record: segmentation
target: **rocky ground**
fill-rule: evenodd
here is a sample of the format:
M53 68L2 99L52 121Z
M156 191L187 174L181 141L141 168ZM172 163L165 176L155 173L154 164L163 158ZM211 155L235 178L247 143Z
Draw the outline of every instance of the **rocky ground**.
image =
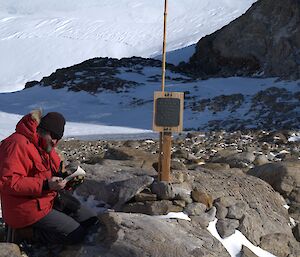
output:
M186 256L230 256L225 248L207 230L208 223L216 218L218 219L216 227L221 237L225 238L234 233L235 229L239 230L254 244L278 256L300 256L300 230L299 226L300 216L300 142L289 142L288 138L292 135L293 131L267 132L263 131L247 132L231 132L189 133L175 137L173 141L171 171L172 183L158 182L156 169L158 142L153 140L125 141L90 141L68 140L61 142L59 148L64 154L67 162L79 161L87 173L84 183L76 189L76 194L84 201L90 202L94 198L97 202L102 226L96 233L90 236L90 240L75 247L63 247L59 252L44 248L32 248L29 256ZM20 256L19 248L14 245L2 243L0 256ZM191 221L175 219L159 219L155 216L182 211L189 215ZM244 246L242 256L255 256ZM283 205L290 205L289 210Z

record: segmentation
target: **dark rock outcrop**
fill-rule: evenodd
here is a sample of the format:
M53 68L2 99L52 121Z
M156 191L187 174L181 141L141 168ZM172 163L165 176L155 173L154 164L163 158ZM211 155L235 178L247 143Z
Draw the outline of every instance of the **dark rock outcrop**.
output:
M129 73L134 73L143 74L143 68L147 66L156 67L161 67L161 61L148 58L135 57L125 58L120 59L112 58L94 58L70 67L59 69L48 77L44 77L40 82L36 81L26 82L25 89L38 85L43 86L50 86L54 89L67 88L68 90L77 92L84 91L94 94L104 91L113 91L118 93L126 91L126 89L138 86L139 83L129 80L122 79L117 76L123 70ZM177 69L171 64L167 64L168 69L173 70Z
M191 73L198 77L215 76L267 76L296 79L300 79L300 25L300 0L260 0L252 5L252 6L246 13L218 31L210 35L205 37L198 42L195 53L187 64L182 65L182 69Z

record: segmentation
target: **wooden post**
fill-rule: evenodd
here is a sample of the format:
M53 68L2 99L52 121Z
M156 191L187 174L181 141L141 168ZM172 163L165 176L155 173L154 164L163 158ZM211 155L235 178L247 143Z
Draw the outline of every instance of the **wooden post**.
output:
M171 150L171 137L172 137L170 132L164 133L166 132L160 132L159 143L159 155L158 166L159 180L164 181L170 181L170 170ZM165 0L164 9L164 19L163 40L163 45L162 66L162 78L161 91L164 92L165 88L165 82L166 60L166 38L167 16L167 0Z
M162 161L161 159L162 167L160 178L161 181L165 181L170 182L171 179L170 174L171 155L171 148L172 136L171 132L165 132L163 135L162 155Z
M162 165L162 156L163 152L162 154L163 138L163 132L160 132L159 135L159 150L158 165L158 180L161 181Z

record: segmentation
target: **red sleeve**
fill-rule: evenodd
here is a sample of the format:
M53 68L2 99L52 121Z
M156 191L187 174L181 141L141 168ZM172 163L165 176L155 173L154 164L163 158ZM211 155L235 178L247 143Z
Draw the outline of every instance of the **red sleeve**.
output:
M1 192L5 194L17 195L38 196L42 194L43 179L36 177L29 177L28 174L33 165L28 155L28 150L25 145L21 143L11 142L5 142L1 146L0 156L1 160L0 169L0 178Z

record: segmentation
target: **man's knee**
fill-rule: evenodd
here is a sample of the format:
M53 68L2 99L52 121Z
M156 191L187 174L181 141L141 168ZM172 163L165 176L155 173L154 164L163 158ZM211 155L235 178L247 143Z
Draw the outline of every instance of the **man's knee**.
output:
M84 227L80 225L80 226L66 236L67 243L71 244L75 244L79 243L83 241L85 236L87 232L85 228Z
M87 219L82 222L80 222L81 226L82 226L87 229L88 228L94 225L99 223L99 220L97 216L92 216L94 217L91 217Z

